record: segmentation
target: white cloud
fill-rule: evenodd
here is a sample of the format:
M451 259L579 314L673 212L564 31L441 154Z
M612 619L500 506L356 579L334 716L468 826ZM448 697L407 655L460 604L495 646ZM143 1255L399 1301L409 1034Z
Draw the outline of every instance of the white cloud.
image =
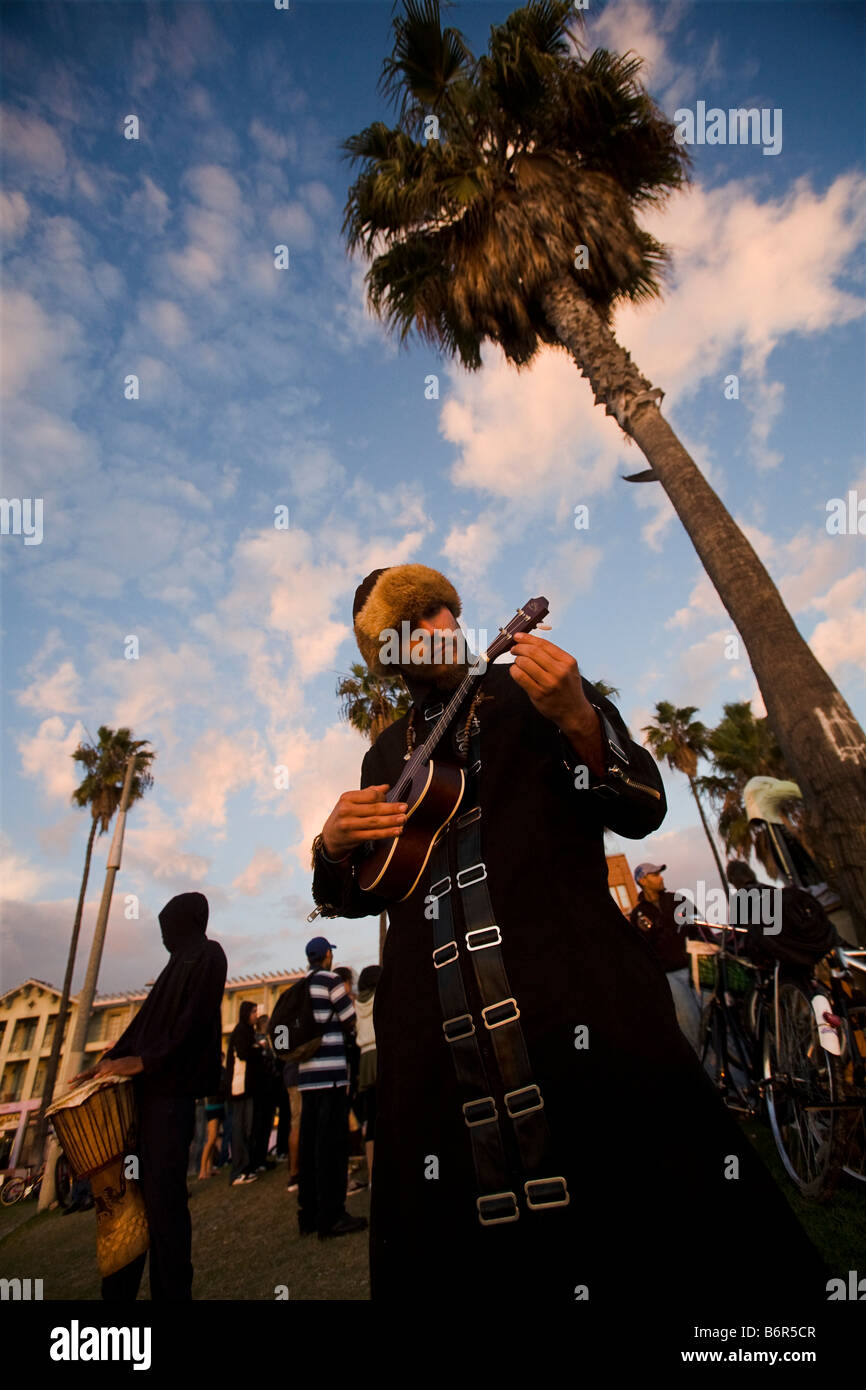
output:
M27 776L38 785L43 794L52 799L68 802L79 781L71 755L80 742L84 741L86 732L82 723L77 721L67 730L65 720L58 716L53 716L42 721L36 733L30 736L22 735L18 740L22 769Z
M0 232L8 244L18 238L27 227L30 215L30 207L23 194L18 191L13 191L7 194L0 189Z
M29 862L27 856L15 850L7 836L3 834L0 838L0 879L3 900L28 900L33 898L42 890L45 879L44 873Z
M161 299L154 301L145 301L139 305L139 319L167 348L178 348L190 338L190 329L186 315L179 305L167 299Z
M285 865L282 857L274 850L265 848L257 850L246 867L233 881L232 887L242 894L248 896L258 896L267 882L285 873Z
M44 176L55 178L63 174L66 168L66 155L61 139L53 128L39 116L5 105L0 112L0 136L7 159L13 158Z
M67 659L61 662L51 674L43 673L36 676L28 687L19 693L18 700L23 707L60 714L75 714L81 710L82 700L81 679L72 660Z

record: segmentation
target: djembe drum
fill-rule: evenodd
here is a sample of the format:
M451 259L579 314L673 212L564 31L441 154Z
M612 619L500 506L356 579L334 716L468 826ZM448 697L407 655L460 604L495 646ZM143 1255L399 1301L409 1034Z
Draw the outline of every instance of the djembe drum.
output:
M97 1253L100 1272L103 1277L115 1273L148 1249L149 1237L145 1207L139 1183L125 1174L125 1157L134 1140L136 1131L136 1108L131 1078L104 1075L83 1083L52 1104L48 1111L76 1179L89 1177L97 1216Z

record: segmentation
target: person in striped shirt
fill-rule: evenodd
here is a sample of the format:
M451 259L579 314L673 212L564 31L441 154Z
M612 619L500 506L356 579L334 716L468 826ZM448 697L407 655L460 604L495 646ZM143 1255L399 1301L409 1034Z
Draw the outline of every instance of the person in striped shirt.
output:
M345 1208L348 1161L348 1071L344 1031L354 1026L355 1008L342 980L332 970L333 944L318 936L307 943L306 952L310 968L307 974L315 1021L324 1028L320 1049L308 1060L299 1064L299 1087L302 1102L299 1149L299 1230L302 1235L317 1231L320 1239L347 1234L367 1228L367 1219L351 1217Z

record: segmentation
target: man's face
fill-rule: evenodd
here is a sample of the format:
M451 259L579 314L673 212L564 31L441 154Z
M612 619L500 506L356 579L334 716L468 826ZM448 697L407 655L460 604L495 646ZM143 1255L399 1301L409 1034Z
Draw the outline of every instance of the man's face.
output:
M641 886L645 888L648 887L652 893L661 893L664 889L664 881L663 876L659 871L645 874L642 880Z
M444 691L452 691L461 683L470 668L465 642L456 619L450 609L444 606L428 610L411 618L412 631L419 629L436 636L431 642L417 636L410 643L410 660L399 665L400 672L414 680L428 682ZM427 657L426 662L417 659L423 655Z

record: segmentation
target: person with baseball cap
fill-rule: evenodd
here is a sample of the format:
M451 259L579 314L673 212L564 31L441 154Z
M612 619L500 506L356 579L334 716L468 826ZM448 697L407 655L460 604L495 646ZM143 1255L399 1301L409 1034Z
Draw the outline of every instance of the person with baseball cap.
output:
M640 890L638 900L630 915L631 923L641 931L660 967L665 973L673 998L678 1025L699 1056L701 1051L700 1024L701 1012L700 1000L693 986L688 953L685 944L685 938L701 939L697 927L688 923L679 924L675 918L676 896L665 889L663 875L666 865L643 862L634 871L634 879Z
M312 1057L298 1064L298 1085L301 1096L298 1193L298 1220L301 1235L318 1232L320 1239L351 1234L367 1227L367 1218L350 1216L345 1207L348 1166L348 1092L349 1078L344 1031L354 1027L355 1009L343 981L331 968L336 945L320 935L306 943L310 995L316 1024L326 1026L320 1046Z

